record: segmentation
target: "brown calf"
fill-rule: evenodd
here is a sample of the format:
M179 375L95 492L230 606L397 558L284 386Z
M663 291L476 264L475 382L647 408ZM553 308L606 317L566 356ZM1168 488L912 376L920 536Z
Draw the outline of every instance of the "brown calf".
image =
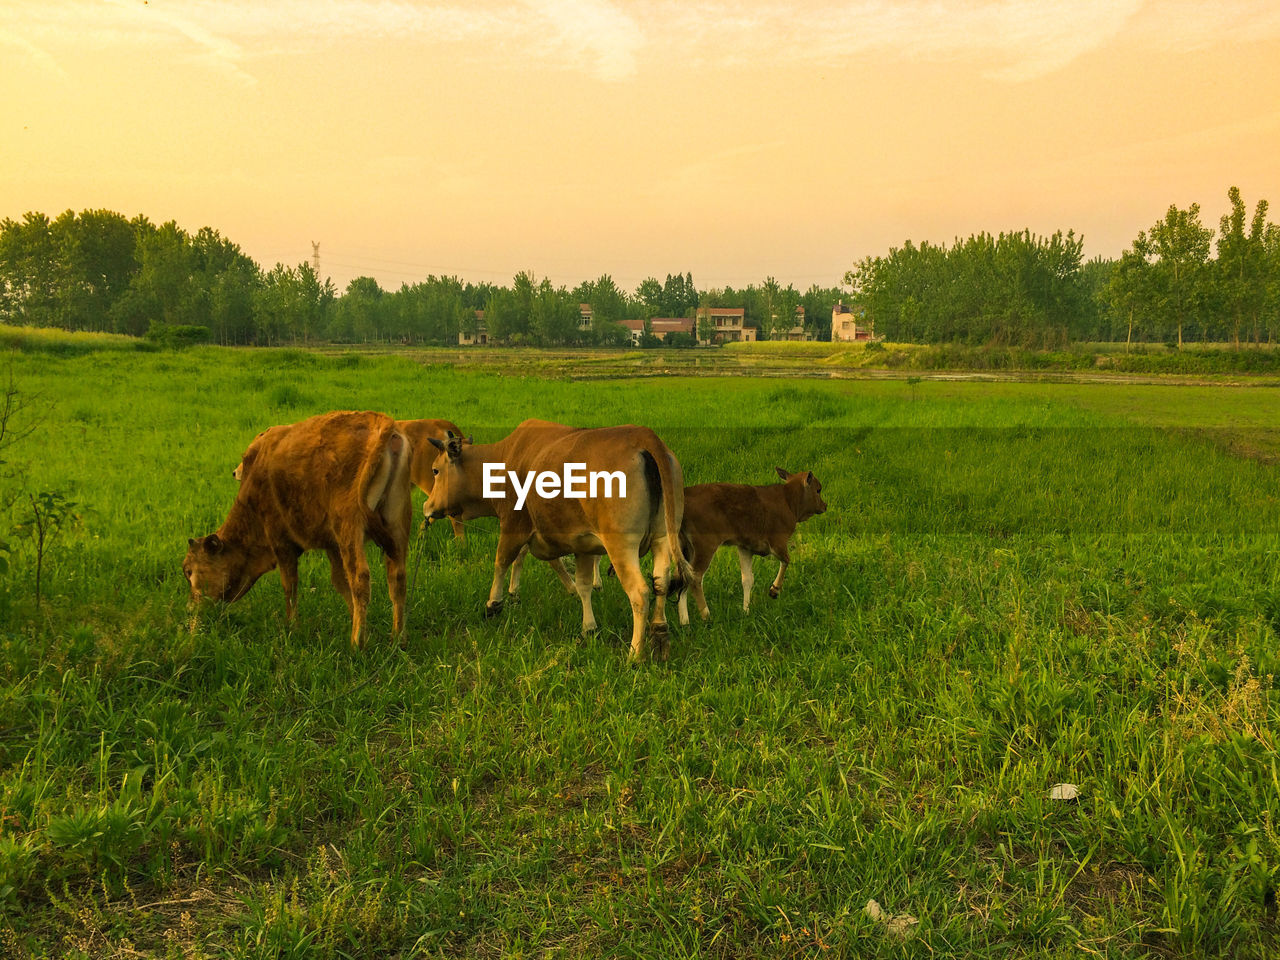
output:
M821 485L811 472L789 473L780 467L775 469L784 482L767 486L715 483L685 487L685 508L681 539L693 570L690 591L704 620L711 616L702 588L703 578L717 549L724 544L738 547L743 591L743 611L748 610L754 578L751 557L771 555L781 560L780 570L769 591L771 598L778 596L789 562L788 544L798 522L826 511L827 506L820 496ZM681 624L689 623L687 599L681 595L679 606Z
M352 645L360 645L370 591L370 576L363 543L371 538L383 550L393 611L393 634L403 631L406 586L405 563L411 519L409 440L390 417L374 412L334 412L265 431L253 441L237 469L241 483L226 522L212 535L189 539L183 570L195 602L207 597L231 603L243 596L262 575L279 567L289 622L297 617L298 557L307 550L325 549L331 563L331 580L352 613Z

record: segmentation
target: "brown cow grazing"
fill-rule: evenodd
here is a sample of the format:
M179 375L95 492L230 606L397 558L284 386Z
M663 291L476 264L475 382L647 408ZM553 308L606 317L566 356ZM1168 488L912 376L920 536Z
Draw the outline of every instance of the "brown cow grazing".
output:
M526 546L535 558L551 561L572 553L576 557L575 588L582 603L584 633L597 628L591 602L596 557L607 554L632 605L633 627L630 655L634 661L642 657L650 586L640 569L639 556L653 549L655 606L650 624L659 656L668 654L665 594L693 572L680 549L678 533L683 511L683 475L678 461L650 429L633 426L578 430L544 421L526 420L504 439L492 444L465 446L457 438L446 442L435 464L437 482L423 509L431 517L494 514L499 518L500 536L486 614L494 615L502 608L502 578ZM675 582L669 577L672 565L678 570Z
M711 616L702 588L703 578L717 549L726 543L738 547L743 591L743 611L748 610L753 582L752 557L771 555L781 560L780 569L769 591L771 597L777 598L789 563L788 544L799 522L826 511L827 505L820 496L821 484L811 472L789 473L780 467L775 469L784 482L767 486L715 483L685 487L685 509L681 539L693 569L690 589L703 620ZM681 624L689 623L687 596L681 595L679 602Z
M332 582L347 604L352 616L352 645L360 645L370 592L370 576L363 543L371 538L384 551L389 592L393 603L393 634L403 631L406 587L405 564L411 519L410 442L390 417L374 412L333 412L263 432L251 443L238 469L241 485L227 519L215 534L192 539L182 567L194 602L206 597L231 602L243 597L261 576L278 566L286 598L286 617L293 622L297 611L298 557L307 550L325 549L330 561Z

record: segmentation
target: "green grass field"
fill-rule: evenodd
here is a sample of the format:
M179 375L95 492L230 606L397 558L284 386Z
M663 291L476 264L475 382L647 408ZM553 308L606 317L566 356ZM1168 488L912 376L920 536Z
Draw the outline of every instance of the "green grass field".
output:
M18 541L0 605L0 956L137 957L772 957L1271 956L1280 948L1276 909L1280 848L1280 771L1277 766L1280 486L1272 463L1280 392L1264 387L665 377L576 382L514 366L502 373L390 356L201 348L184 352L13 355L16 386L53 403L41 428L5 456L28 467L30 488L64 492L80 515L46 550L43 605L35 607L32 549ZM600 634L579 638L580 609L543 564L529 565L520 603L484 620L496 533L490 520L456 543L441 524L414 535L408 637L395 645L377 554L369 641L362 652L348 649L349 619L320 555L303 557L300 621L287 631L279 582L270 574L241 602L189 632L181 564L187 538L215 530L235 497L232 469L257 430L334 408L379 409L400 417L449 417L487 442L529 415L586 425L640 422L657 429L682 461L687 481L772 482L774 465L816 471L831 510L799 527L781 599L762 589L775 564L759 558L753 611L742 614L736 556L723 551L706 579L714 621L673 628L669 663L627 666L630 608L615 582L595 596ZM868 899L920 921L905 930L865 915ZM1048 799L1059 782L1079 785L1076 802Z

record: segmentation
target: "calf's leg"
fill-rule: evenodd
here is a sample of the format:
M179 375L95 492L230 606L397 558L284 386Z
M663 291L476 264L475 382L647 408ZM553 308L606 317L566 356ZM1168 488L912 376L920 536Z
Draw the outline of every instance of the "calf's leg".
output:
M769 593L770 597L775 599L779 596L781 587L790 561L787 549L784 543L780 550L775 548L775 555L780 561L780 567L777 575L769 589Z
M754 576L751 552L742 547L738 547L738 553L743 591L743 608L744 612L748 611L750 598L754 581Z

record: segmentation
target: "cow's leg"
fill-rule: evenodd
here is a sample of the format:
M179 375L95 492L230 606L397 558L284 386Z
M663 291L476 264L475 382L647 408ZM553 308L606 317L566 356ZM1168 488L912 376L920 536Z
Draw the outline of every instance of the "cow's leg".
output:
M286 601L286 621L291 625L296 621L297 609L298 563L299 553L289 548L278 550L275 556Z
M494 577L485 610L486 616L495 616L503 609L503 582L512 566L517 560L528 541L528 535L524 532L517 533L504 528L500 533L495 559Z
M633 631L629 657L632 662L638 662L644 655L644 638L650 591L649 584L641 569L638 548L634 542L612 540L606 540L604 544L612 566L622 587L630 600L633 614Z
M513 601L517 599L525 561L528 551L527 543L520 551L516 559L510 568L507 593Z
M453 532L455 538L461 541L465 541L465 527L462 521L452 517L450 520Z
M331 548L326 551L330 563L332 584L342 598L350 614L352 607L351 593L341 553L337 549Z
M582 604L583 614L582 632L585 635L597 630L597 623L595 619L592 604L592 592L593 588L591 571L594 567L594 556L578 553L575 557L575 591Z
M670 585L672 557L671 541L667 536L652 540L653 556L653 573L654 607L649 621L654 641L654 655L660 659L665 660L669 653L669 629L666 619L665 605Z
M342 548L342 557L351 594L352 627L351 642L353 647L360 647L363 637L367 608L369 603L371 590L371 579L367 559L363 547L363 536L350 538Z
M399 637L405 628L405 612L407 596L407 544L405 549L398 549L394 553L385 553L384 558L387 580L388 592L392 605L393 614L392 637Z
M769 593L770 597L776 599L779 595L780 591L790 560L788 550L784 543L779 550L775 547L774 553L780 561L780 567L777 575L769 589Z
M754 582L753 559L751 552L739 546L738 553L743 591L743 608L744 612L748 611L751 593Z
M391 553L384 551L384 563L386 571L388 591L393 610L392 637L401 637L406 625L408 541L412 525L412 502L406 490L402 497L388 497L382 508L383 517L393 537L394 549Z
M591 560L594 569L593 580L593 588L598 590L603 588L603 583L600 570L603 559L603 555L594 555Z
M575 580L576 576L571 577L562 560L558 559L548 561L549 565L569 594L575 596L577 595L577 589Z

